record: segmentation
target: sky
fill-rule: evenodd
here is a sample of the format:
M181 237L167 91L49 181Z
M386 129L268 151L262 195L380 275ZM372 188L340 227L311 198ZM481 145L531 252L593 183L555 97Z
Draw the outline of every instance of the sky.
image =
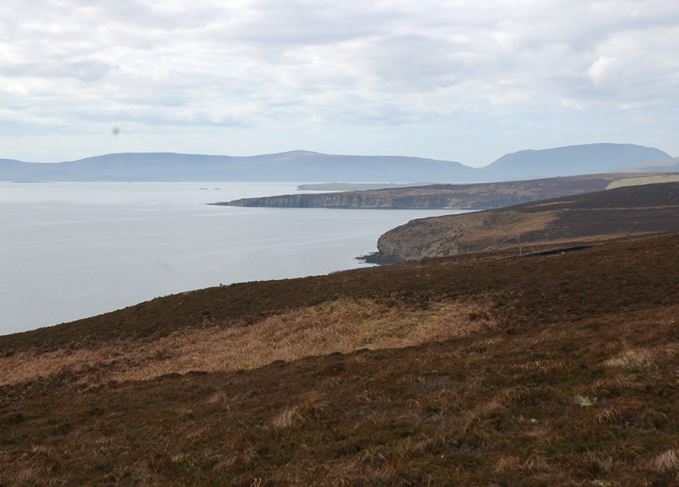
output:
M622 142L654 146L679 156L679 0L184 0L4 0L0 14L0 157L51 163L110 152L155 151L248 155L302 149L331 153L407 155L459 161L469 165L485 165L508 151L595 142Z

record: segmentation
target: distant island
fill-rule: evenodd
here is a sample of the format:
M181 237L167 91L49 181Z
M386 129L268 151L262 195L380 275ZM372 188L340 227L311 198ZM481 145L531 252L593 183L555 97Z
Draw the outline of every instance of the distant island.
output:
M45 181L126 181L220 181L343 182L350 183L376 181L405 184L483 182L555 177L581 174L637 171L639 166L646 166L650 172L669 172L678 170L679 162L671 160L671 156L659 149L630 144L587 144L541 150L522 151L506 155L484 167L472 167L456 162L413 157L381 156L333 155L307 151L297 151L244 157L166 153L126 153L105 155L58 163L33 163L6 159L0 160L0 180L22 182Z

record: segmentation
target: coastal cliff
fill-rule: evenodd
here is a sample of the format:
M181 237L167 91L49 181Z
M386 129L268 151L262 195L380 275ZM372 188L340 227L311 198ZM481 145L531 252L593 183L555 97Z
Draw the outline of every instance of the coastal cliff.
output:
M376 262L390 262L456 255L469 252L504 249L509 247L528 248L553 243L607 238L665 232L679 231L679 182L623 187L615 189L467 214L418 219L389 231L380 237L378 243L378 253L368 260Z
M247 198L226 202L214 203L220 205L247 207L298 208L375 209L445 209L449 208L475 210L496 208L545 199L603 190L609 187L612 183L633 177L638 178L644 174L607 174L506 182L456 185L443 184L413 187L405 187L374 190L308 194L292 194L276 196Z
M243 199L225 203L216 203L221 205L251 207L298 208L371 209L443 209L447 208L464 209L472 209L491 208L535 200L534 196L526 194L504 194L477 196L465 195L443 186L428 186L409 191L377 190L314 194L297 194Z

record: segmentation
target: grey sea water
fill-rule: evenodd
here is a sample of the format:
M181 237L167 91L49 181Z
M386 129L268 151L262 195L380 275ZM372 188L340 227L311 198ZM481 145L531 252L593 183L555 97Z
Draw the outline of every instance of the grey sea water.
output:
M415 218L454 213L450 210L347 210L246 208L209 206L205 203L248 197L297 192L294 183L0 183L0 335L77 319L117 309L159 296L188 290L236 282L284 278L320 274L362 266L354 257L376 250L376 240L382 232Z

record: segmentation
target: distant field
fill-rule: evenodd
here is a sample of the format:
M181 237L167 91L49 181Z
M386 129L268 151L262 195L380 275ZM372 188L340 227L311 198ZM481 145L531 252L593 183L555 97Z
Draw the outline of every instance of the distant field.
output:
M679 182L679 174L669 174L667 175L649 176L628 178L615 181L610 183L607 187L607 189L612 189L629 186L643 185L670 182Z

